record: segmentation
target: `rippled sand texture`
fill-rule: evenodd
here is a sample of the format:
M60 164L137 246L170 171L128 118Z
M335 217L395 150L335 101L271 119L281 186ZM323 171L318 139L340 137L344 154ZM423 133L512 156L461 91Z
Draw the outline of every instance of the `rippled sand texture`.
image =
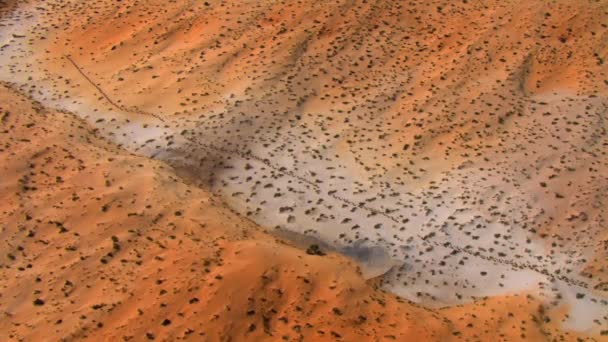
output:
M97 135L144 160L157 159L190 188L216 196L235 218L297 240L313 241L356 261L363 276L435 318L446 314L428 338L442 338L445 320L485 312L476 318L487 323L495 313L479 308L508 298L540 324L601 338L608 334L608 171L607 102L608 3L600 1L333 1L101 1L30 1L4 5L0 33L0 76L45 106L71 111L88 123ZM333 275L332 258L306 256ZM250 252L264 260L264 247L248 245ZM484 339L483 329L473 326L477 339ZM287 267L300 268L285 255ZM516 331L525 325L518 320L512 325ZM518 333L504 339L527 339ZM462 331L450 338L466 338ZM234 254L235 263L246 262Z

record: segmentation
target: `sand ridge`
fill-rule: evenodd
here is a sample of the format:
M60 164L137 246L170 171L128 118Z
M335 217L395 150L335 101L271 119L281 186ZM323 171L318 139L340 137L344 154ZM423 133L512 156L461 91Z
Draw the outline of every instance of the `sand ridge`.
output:
M26 4L3 17L2 77L20 83L20 89L49 106L71 110L89 122L103 136L131 152L165 161L184 179L221 197L234 211L263 226L310 236L357 260L388 270L380 286L431 309L473 304L484 298L526 293L541 298L542 312L559 313L561 327L600 335L606 331L606 189L606 68L606 6L603 2L473 1L392 3L388 2L248 2L134 1L82 3L52 2ZM58 20L49 14L64 13L72 20Z
M397 298L364 281L353 262L339 255L310 255L270 235L228 210L218 199L174 176L170 167L160 162L132 155L99 138L91 127L71 114L47 109L4 84L0 93L2 101L2 240L2 295L0 299L2 340L62 339L67 340L173 340L190 338L209 341L237 339L274 340L354 340L414 339L441 340L469 337L480 340L489 333L512 339L540 338L546 333L573 339L576 335L559 333L550 325L543 324L535 311L540 304L539 300L525 295L491 299L467 306L433 312ZM470 328L481 326L486 332ZM480 317L470 315L477 311ZM511 326L506 322L519 322Z

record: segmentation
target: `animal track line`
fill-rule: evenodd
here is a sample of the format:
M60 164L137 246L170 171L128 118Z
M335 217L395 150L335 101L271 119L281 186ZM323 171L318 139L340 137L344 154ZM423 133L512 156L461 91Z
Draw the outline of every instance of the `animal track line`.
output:
M102 88L95 83L69 55L63 55L73 66L90 84L96 88L99 93L113 106L119 110L122 111L135 114L151 116L163 122L166 122L163 118L156 114L145 112L137 109L135 110L122 106L113 101Z

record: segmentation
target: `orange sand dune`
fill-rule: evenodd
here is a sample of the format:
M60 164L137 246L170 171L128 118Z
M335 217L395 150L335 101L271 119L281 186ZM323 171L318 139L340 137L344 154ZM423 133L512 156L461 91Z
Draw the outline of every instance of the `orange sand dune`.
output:
M0 79L1 153L0 268L0 340L146 340L434 340L604 340L608 333L608 122L605 115L608 104L608 4L604 1L535 0L365 1L172 0L0 1ZM327 255L307 254L309 241L318 243Z
M379 290L362 279L353 263L335 254L321 256L309 255L271 236L234 214L206 192L188 185L173 175L170 167L160 162L131 155L100 139L88 125L71 114L47 109L4 84L0 92L2 119L1 147L2 187L2 282L0 336L1 340L81 339L98 340L191 339L198 340L284 339L289 340L402 340L406 339L443 340L467 338L540 339L547 334L562 335L543 323L536 300L525 296L492 299L461 307L436 311L420 308Z

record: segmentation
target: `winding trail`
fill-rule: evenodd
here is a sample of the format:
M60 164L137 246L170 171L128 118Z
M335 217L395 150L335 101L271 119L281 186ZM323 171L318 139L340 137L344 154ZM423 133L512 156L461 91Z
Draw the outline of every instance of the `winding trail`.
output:
M108 102L118 110L134 114L145 115L154 117L162 122L166 122L162 117L158 115L153 113L149 113L135 108L128 108L120 105L113 101L102 88L95 83L69 55L63 55L64 59L65 57L86 81L87 80Z

